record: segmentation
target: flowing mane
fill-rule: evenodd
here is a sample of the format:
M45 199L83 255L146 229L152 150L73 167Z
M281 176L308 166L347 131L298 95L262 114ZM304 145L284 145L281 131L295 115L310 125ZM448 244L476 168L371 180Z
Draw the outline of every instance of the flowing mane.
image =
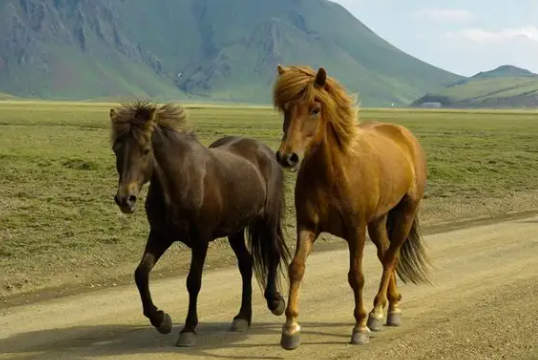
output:
M188 128L189 119L185 108L180 105L169 103L159 106L148 101L137 101L127 104L123 104L117 109L111 110L112 132L112 142L114 143L117 139L130 134L143 146L150 142L151 135L157 125L162 128L187 133L192 135L192 133Z
M273 105L283 112L289 102L302 101L300 100L311 102L315 100L321 103L324 112L324 117L328 122L329 128L335 138L337 145L343 152L347 152L351 148L352 141L357 132L358 118L358 107L355 105L356 101L356 97L348 94L341 84L331 77L327 77L325 86L322 88L316 85L315 81L316 77L316 72L308 66L291 66L283 68L274 85L273 92Z

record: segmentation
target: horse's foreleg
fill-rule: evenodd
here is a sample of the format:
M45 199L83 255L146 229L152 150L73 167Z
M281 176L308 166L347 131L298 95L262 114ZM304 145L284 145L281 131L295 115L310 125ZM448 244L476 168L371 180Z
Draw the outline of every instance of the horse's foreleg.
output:
M399 312L399 304L401 297L397 289L395 272L393 271L389 281L387 297L381 299L376 297L374 304L374 308L371 312L368 319L368 326L371 331L381 331L383 326L384 310L387 304L387 299L389 306L389 313L391 314ZM389 246L390 242L388 237L386 225L387 217L385 216L371 225L367 228L372 242L377 246L377 255L382 265L383 263L384 255ZM399 325L397 324L388 324L391 325Z
M312 246L316 239L318 234L309 229L303 228L298 228L297 244L294 257L289 267L289 277L290 283L288 303L286 310L286 321L282 329L281 346L287 350L292 350L296 348L300 345L300 327L297 321L299 313L299 308L298 304L300 287L305 271L307 258L311 251Z
M367 314L364 302L363 296L364 276L362 268L362 261L366 237L366 228L365 224L361 224L348 240L350 260L350 266L348 276L348 280L350 285L353 290L355 302L354 316L356 320L356 323L353 329L351 340L351 344L358 345L369 343L370 331L367 326Z
M159 259L172 243L168 238L157 235L154 231L150 231L145 250L140 263L135 271L135 281L140 294L143 307L143 312L145 316L149 318L152 325L161 333L166 334L171 332L172 328L172 322L170 316L164 312L157 309L152 300L149 288L149 274Z
M192 255L190 268L187 280L187 287L189 294L189 308L184 327L180 332L176 345L182 347L193 346L195 343L195 331L198 324L197 307L197 301L199 292L201 288L202 274L208 247L208 241L202 240L198 242L195 242L192 248Z
M242 295L241 306L238 314L234 318L231 330L234 331L244 331L248 329L251 323L252 315L252 276L253 272L252 265L253 262L252 257L245 244L244 233L242 230L240 233L229 236L229 242L238 260L238 265L242 280Z

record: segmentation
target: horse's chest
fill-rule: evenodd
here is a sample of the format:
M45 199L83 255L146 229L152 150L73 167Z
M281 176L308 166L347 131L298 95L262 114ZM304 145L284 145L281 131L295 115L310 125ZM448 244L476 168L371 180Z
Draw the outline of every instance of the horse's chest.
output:
M322 232L327 232L337 236L343 237L348 232L350 228L354 227L359 218L349 204L345 197L338 193L329 194L323 193L313 193L308 197L298 196L297 203L297 215L300 224L310 224L316 227Z

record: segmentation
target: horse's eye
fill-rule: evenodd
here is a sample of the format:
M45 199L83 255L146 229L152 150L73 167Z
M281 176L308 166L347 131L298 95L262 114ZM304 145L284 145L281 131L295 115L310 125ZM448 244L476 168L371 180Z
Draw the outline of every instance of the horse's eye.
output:
M311 113L311 117L315 119L316 118L317 118L320 112L320 110L318 109L314 109Z
M149 154L150 150L149 148L143 150L143 155L146 156Z

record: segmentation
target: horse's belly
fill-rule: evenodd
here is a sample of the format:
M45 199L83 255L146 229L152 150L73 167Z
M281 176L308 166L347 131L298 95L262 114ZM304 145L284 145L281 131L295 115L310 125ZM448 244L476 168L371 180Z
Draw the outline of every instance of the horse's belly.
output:
M266 196L266 191L264 186L259 182L245 182L242 187L238 182L238 186L228 187L222 197L223 201L223 206L219 228L227 229L232 232L240 229L246 226L255 218L259 216L263 213Z

